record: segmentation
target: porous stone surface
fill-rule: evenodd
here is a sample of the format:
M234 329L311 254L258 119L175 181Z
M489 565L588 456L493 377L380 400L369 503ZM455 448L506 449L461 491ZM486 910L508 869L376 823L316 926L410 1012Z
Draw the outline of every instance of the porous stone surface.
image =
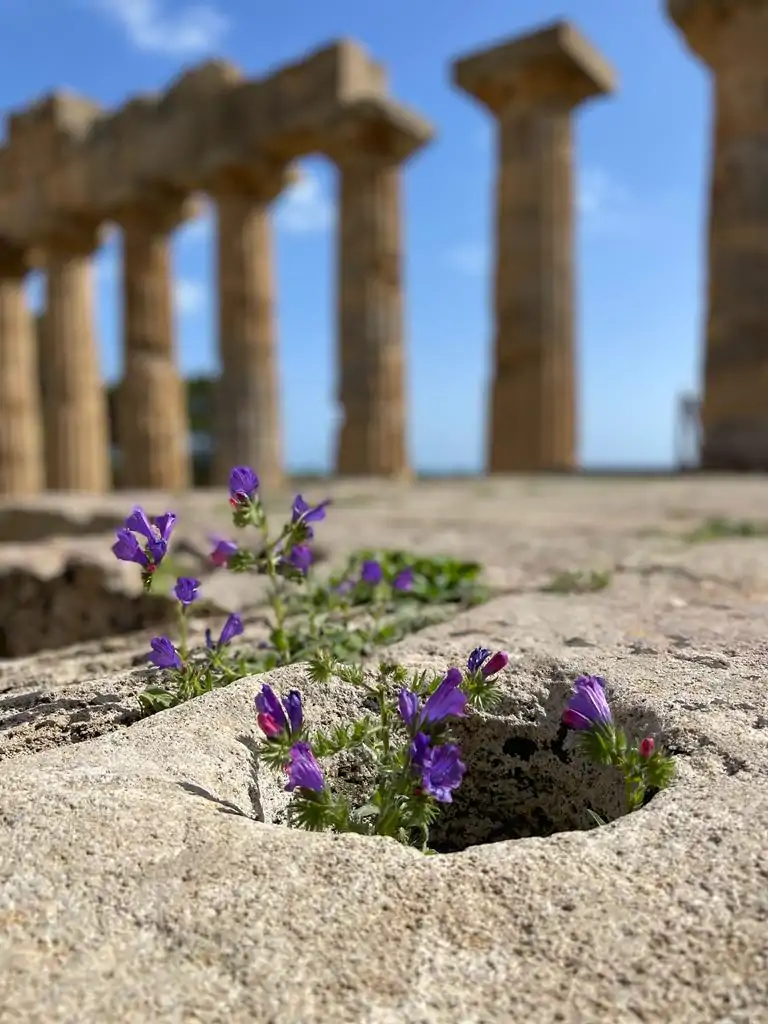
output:
M342 501L317 532L337 555L378 532L378 542L486 558L504 593L385 652L413 668L459 665L477 642L511 654L501 706L462 725L468 777L437 838L451 852L430 858L386 840L298 833L280 825L287 798L281 783L254 755L253 696L264 678L251 678L141 722L134 694L147 684L147 670L130 668L147 635L0 665L0 787L0 1018L37 1022L167 1021L246 1022L563 1022L705 1024L768 1022L768 694L765 663L768 542L760 537L689 545L680 537L709 515L749 518L764 504L768 488L759 480L622 483L548 480L404 488L396 502L372 488L356 509ZM581 671L605 675L617 720L633 732L656 731L678 759L678 780L640 811L589 831L586 804L613 816L617 779L585 767L563 741L558 718L573 677ZM360 707L361 694L342 683L316 687L296 665L269 676L275 689L301 688L311 724L333 725ZM542 593L540 581L563 569L608 567L625 566L602 592L579 594ZM256 639L261 628L253 617L244 635Z

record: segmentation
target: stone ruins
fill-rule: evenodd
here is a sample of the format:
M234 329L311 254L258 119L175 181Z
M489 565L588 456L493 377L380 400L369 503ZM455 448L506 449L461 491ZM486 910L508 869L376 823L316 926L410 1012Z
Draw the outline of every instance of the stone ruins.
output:
M246 81L229 63L212 62L186 72L162 95L140 96L111 114L78 95L56 94L9 118L7 140L0 152L0 494L34 493L42 488L99 492L111 486L105 388L100 378L93 324L92 261L105 223L118 224L123 234L124 373L118 407L125 484L129 487L183 489L191 485L187 416L173 333L169 240L175 227L194 213L196 195L208 193L218 212L219 382L214 480L222 483L232 464L252 463L271 486L279 482L282 468L277 390L269 205L293 177L292 161L311 153L325 153L339 168L339 401L346 415L337 444L337 473L399 476L407 473L403 360L399 176L401 164L432 137L429 124L388 97L384 69L355 44L342 40L262 79ZM25 276L33 266L45 269L47 294L38 365L24 289Z
M384 69L353 42L340 41L263 78L247 80L229 63L210 62L186 72L162 95L140 96L111 113L78 96L56 93L8 119L7 141L0 150L0 495L33 494L43 489L100 492L111 487L109 431L92 314L91 263L105 225L118 225L123 235L124 372L118 403L124 486L181 490L191 485L187 414L173 333L169 241L174 228L194 213L199 194L214 199L218 218L219 362L213 483L222 483L231 464L251 463L273 487L283 478L269 206L295 175L294 160L321 152L339 167L337 399L344 412L336 447L336 474L408 477L399 188L400 166L433 137L428 123L389 97ZM490 110L499 123L496 235L494 368L488 448L490 472L575 469L573 111L582 101L614 90L614 72L572 26L559 23L453 63L454 82ZM762 43L768 31L768 6L706 0L668 0L670 16L715 74L716 117L709 253L709 307L702 420L702 461L705 468L768 469L768 420L765 415L768 313L763 282L768 161ZM31 268L45 269L47 306L37 345L23 287Z

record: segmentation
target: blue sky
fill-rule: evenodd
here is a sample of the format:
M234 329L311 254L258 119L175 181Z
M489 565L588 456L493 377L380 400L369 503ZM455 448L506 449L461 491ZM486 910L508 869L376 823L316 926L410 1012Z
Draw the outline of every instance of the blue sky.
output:
M67 87L112 107L133 93L163 88L184 66L221 55L256 76L340 36L355 38L388 66L392 94L434 122L438 138L408 165L405 174L407 321L412 456L419 469L472 470L482 467L490 357L490 240L494 136L492 121L478 105L450 85L450 59L561 17L571 20L616 68L620 81L616 95L585 104L576 115L578 218L577 274L581 461L585 465L670 465L677 394L698 389L701 369L710 89L707 71L688 53L658 1L608 0L484 0L472 5L463 0L289 0L264 5L255 0L0 0L0 102L5 110L17 109L52 88ZM304 162L305 179L276 204L280 353L286 457L291 469L328 467L336 414L333 401L333 272L334 168L318 159ZM175 235L179 357L186 372L211 371L216 366L211 221L208 217ZM104 373L112 380L120 373L119 240L114 237L99 254L98 315ZM31 282L32 301L39 301L39 283Z

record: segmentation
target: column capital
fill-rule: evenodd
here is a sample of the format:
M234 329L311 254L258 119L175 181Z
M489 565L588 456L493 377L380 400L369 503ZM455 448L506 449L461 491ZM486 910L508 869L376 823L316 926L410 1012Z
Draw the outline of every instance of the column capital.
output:
M141 230L150 229L161 234L170 233L183 223L198 216L202 207L202 201L200 197L171 190L147 190L147 196L139 202L124 206L113 212L110 219L124 229L137 228Z
M433 139L435 132L427 121L405 106L384 98L362 100L348 106L329 122L320 146L321 151L340 167L365 165L384 166L404 163L416 152Z
M554 105L570 109L592 97L612 93L616 87L617 79L614 69L569 22L560 21L535 32L515 38L488 49L458 58L453 64L453 81L459 88L473 96L497 117L511 109L525 109Z
M17 244L0 239L0 278L19 279L25 277L31 268L30 252Z
M684 36L688 46L698 57L715 70L721 65L738 64L742 55L741 44L746 42L749 49L754 50L754 45L763 46L765 28L755 34L755 16L761 18L764 26L768 23L768 4L763 0L667 0L668 15ZM760 50L760 57L764 58L764 53Z
M206 191L216 200L237 196L249 196L255 199L270 202L279 196L282 192L302 179L303 175L297 166L281 163L260 162L246 165L229 167L218 172L206 183Z

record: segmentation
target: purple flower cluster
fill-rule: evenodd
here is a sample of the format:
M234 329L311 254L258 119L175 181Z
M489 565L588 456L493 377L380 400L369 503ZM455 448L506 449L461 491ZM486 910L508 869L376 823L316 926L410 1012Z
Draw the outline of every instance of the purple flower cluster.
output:
M466 712L467 696L460 688L463 678L459 669L451 668L422 706L419 696L406 688L401 689L398 698L398 711L412 738L409 753L411 769L418 779L417 794L424 794L444 803L452 802L452 791L458 788L461 783L466 767L460 759L460 749L454 744L431 745L429 727L440 726L447 718L464 716Z
M255 697L258 724L268 739L272 740L289 737L296 737L300 734L303 724L303 713L301 696L298 690L291 690L282 702L271 687L265 683L262 687L261 693Z
M480 673L485 679L503 670L509 664L509 654L504 651L498 651L494 655L490 649L479 647L473 650L468 658L467 667L468 673L472 676Z
M605 693L605 681L602 677L581 675L574 681L572 693L562 716L563 723L568 727L575 730L586 730L595 726L608 725L614 720Z
M213 642L211 630L206 628L206 647L210 650L219 650L226 646L237 636L241 635L244 631L244 627L241 617L234 613L231 613L226 620L222 628L218 641Z
M360 583L374 588L384 581L384 569L379 561L371 559L362 562L358 579L348 578L341 581L335 588L338 594L346 594L353 590ZM399 592L406 592L412 589L414 582L414 569L408 566L397 573L392 581L392 588Z
M236 509L247 506L255 501L260 482L256 473L249 466L234 467L230 473L229 481L230 505Z
M145 582L161 563L167 552L170 539L176 523L177 516L171 512L166 512L151 521L142 508L135 506L121 528L116 531L116 540L111 550L119 560L136 563L141 566Z

